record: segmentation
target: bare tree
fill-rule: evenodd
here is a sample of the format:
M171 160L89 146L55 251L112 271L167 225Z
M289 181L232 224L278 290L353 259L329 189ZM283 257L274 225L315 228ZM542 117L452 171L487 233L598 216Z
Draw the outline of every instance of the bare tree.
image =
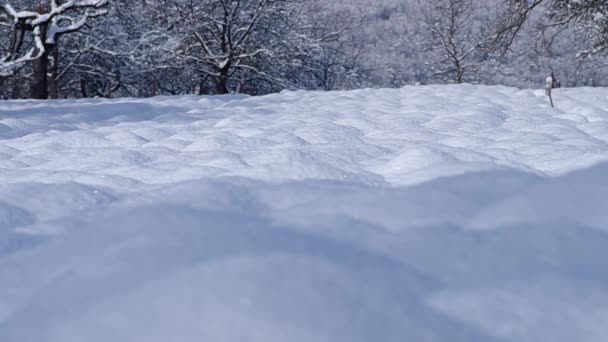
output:
M302 13L293 13L305 33L304 37L300 36L301 41L297 45L304 48L296 50L297 53L291 56L291 60L300 64L295 68L296 73L292 77L294 82L310 89L319 89L328 90L357 88L359 80L369 71L363 66L362 57L366 51L364 43L357 40L353 33L361 29L364 14L353 9L329 10L327 1L310 1L302 7Z
M288 12L287 5L295 2L290 0L192 0L182 10L183 21L181 25L184 34L179 46L174 50L177 56L187 63L199 65L198 71L209 76L215 85L215 94L225 94L230 92L229 81L237 75L246 74L272 82L281 82L265 71L259 64L260 60L273 58L273 45L283 43L285 22Z
M554 27L575 26L593 31L595 43L593 49L581 53L592 54L608 51L608 1L602 0L552 0L549 15L549 20L542 28L543 32Z
M534 9L540 5L543 0L534 0L530 2L522 0L500 0L495 7L488 9L487 1L467 0L440 0L430 1L418 0L418 4L424 19L424 24L431 35L431 49L442 52L443 56L439 63L448 66L435 74L439 76L448 75L453 82L460 83L478 78L477 72L487 63L499 61L509 49L518 34Z
M82 29L90 18L97 17L107 13L104 8L110 2L106 0L70 0L66 1L50 0L50 5L40 1L36 9L25 9L17 10L9 3L0 6L5 18L12 20L11 39L8 50L0 59L0 73L8 74L27 62L31 62L33 74L31 80L31 98L44 99L48 98L48 70L51 53L56 46L60 37L66 34L77 32Z
M472 0L439 0L431 2L423 1L419 0L418 2L425 20L426 25L431 34L433 43L433 48L441 50L444 54L444 58L441 62L449 65L448 69L440 72L440 74L449 74L455 83L462 83L465 79L465 74L478 68L484 61L475 61L474 54L478 52L486 47L486 42L480 39L473 31L473 27L469 24L472 16L475 10Z

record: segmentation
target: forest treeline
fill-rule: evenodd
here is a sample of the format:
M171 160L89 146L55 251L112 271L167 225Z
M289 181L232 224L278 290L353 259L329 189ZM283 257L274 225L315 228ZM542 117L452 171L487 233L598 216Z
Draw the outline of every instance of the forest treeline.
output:
M546 76L552 72L567 86L608 86L608 0L345 0L339 1L299 0L4 0L0 5L0 99L28 98L145 97L158 95L242 93L257 95L288 89L350 89L368 87L398 87L410 84L461 83L501 84L523 87L541 87Z

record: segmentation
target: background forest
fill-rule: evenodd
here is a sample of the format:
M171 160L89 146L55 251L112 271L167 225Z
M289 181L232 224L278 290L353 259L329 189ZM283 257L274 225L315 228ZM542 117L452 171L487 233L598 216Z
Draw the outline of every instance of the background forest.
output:
M553 71L565 86L608 86L607 25L608 2L603 0L290 0L44 0L6 0L0 7L0 98L146 97L158 95L239 93L258 95L289 89L348 89L370 87L398 87L411 84L460 83L501 84L520 87L541 87L547 75Z

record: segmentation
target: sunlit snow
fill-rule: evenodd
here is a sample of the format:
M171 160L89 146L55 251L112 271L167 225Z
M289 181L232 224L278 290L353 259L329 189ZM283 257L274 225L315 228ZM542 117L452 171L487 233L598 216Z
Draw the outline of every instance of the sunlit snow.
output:
M238 342L522 341L608 341L608 160L608 88L557 89L554 93L555 109L550 108L543 90L464 85L336 92L286 92L260 97L164 97L138 99L0 102L0 342L146 342L188 341Z

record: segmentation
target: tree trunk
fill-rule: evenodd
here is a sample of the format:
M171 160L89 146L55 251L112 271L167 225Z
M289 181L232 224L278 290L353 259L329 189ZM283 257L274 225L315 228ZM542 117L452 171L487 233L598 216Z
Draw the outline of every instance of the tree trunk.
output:
M48 85L50 98L54 99L58 99L58 86L59 64L59 56L58 45L54 45L52 50L53 62L51 70L51 77Z
M221 95L230 93L227 87L227 78L221 77L219 77L217 82L216 85L216 94L220 94Z
M31 81L30 94L31 98L36 99L48 99L48 78L47 74L48 70L49 48L45 43L47 34L47 24L39 25L40 33L40 37L45 50L41 57L32 61L33 73ZM37 11L42 14L45 13L44 3L41 2ZM34 52L36 56L40 52L38 48Z
M199 84L198 95L204 95L207 93L206 84L207 81L207 77L201 77Z
M80 80L80 86L81 96L84 98L88 98L88 96L86 84L86 80L81 77Z
M31 98L36 99L48 99L48 80L47 76L48 68L48 51L45 51L41 57L33 61L33 73L31 83Z
M229 92L227 84L228 82L229 67L227 66L220 70L220 75L217 79L216 84L216 94L228 94Z
M152 82L151 95L150 97L153 97L158 95L159 90L159 86L158 81L157 82L156 80Z
M39 58L32 61L32 80L30 86L30 97L34 99L45 100L49 98L48 81L48 75L47 75L49 64L49 50L50 46L45 45L46 39L46 32L48 28L48 24L43 24L39 26L40 32L40 39L44 45L44 53ZM40 2L38 6L38 13L43 14L46 12L45 7L43 2ZM34 54L40 53L40 50L36 47Z
M106 95L105 97L109 99L112 98L113 94L113 85L111 80L108 80L107 83L107 90Z

